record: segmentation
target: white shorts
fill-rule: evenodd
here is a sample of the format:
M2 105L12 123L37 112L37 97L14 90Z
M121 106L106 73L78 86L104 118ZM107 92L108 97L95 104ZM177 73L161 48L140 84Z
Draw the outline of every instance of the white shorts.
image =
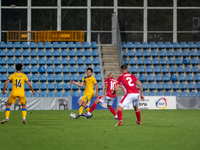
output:
M138 107L139 105L139 98L140 94L138 93L134 93L136 94L132 93L130 94L125 94L124 96L118 105L122 107L122 108L127 107L128 107L131 102L133 103L133 107Z
M111 98L107 96L106 96L102 98L102 95L98 97L98 100L102 103L112 106L113 102L115 98Z

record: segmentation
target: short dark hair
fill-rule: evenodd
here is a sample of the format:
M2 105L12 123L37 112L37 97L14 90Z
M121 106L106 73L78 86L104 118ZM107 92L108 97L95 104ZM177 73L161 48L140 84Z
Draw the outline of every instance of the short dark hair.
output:
M93 70L90 66L89 68L88 66L87 71L90 70L93 74Z
M127 70L127 64L126 66L125 64L121 66L122 71L123 70Z
M21 63L17 63L19 64L16 64L16 69L17 71L21 70L23 65Z

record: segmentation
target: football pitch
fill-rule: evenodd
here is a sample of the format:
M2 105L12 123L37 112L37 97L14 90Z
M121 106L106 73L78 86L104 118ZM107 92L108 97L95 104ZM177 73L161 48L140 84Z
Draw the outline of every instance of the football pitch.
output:
M90 119L83 118L77 119L70 119L69 115L73 110L55 110L43 111L29 110L27 114L27 124L22 124L21 111L11 111L9 123L0 124L0 150L6 149L11 150L25 149L32 150L42 149L43 150L55 150L59 149L72 150L100 150L104 149L119 150L139 149L144 150L166 150L184 149L195 150L200 149L200 110L141 110L142 125L140 126L136 124L136 118L134 110L123 110L123 117L124 125L119 127L113 126L119 121L114 120L114 116L107 110L96 110L93 112L94 116ZM4 120L4 112L0 112L0 119ZM78 115L78 110L73 111Z

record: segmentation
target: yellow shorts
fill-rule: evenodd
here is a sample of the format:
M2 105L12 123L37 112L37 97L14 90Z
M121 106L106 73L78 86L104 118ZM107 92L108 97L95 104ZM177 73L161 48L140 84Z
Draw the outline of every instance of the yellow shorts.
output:
M94 94L95 93L84 93L83 97L80 99L83 100L84 102L88 102L93 98Z
M19 103L24 104L26 104L26 99L25 95L20 96L16 96L12 94L11 93L8 99L8 102L12 104L14 104L15 103L17 98L19 99Z

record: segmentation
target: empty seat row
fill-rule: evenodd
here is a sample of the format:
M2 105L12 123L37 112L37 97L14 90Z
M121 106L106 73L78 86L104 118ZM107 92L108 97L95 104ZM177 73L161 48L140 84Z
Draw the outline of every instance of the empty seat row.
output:
M197 96L195 92L196 91L189 91L189 96L187 91L181 91L181 94L179 91L175 91L174 90L173 95L171 91L167 91L166 90L165 95L163 91L159 91L158 90L157 95L155 91L151 91L150 90L149 95L147 91L145 91L143 92L144 96L165 96L163 95L168 96L172 96L181 97L179 96L184 97L189 97L187 96L192 97L196 97L196 96L200 97L200 91L197 92Z

